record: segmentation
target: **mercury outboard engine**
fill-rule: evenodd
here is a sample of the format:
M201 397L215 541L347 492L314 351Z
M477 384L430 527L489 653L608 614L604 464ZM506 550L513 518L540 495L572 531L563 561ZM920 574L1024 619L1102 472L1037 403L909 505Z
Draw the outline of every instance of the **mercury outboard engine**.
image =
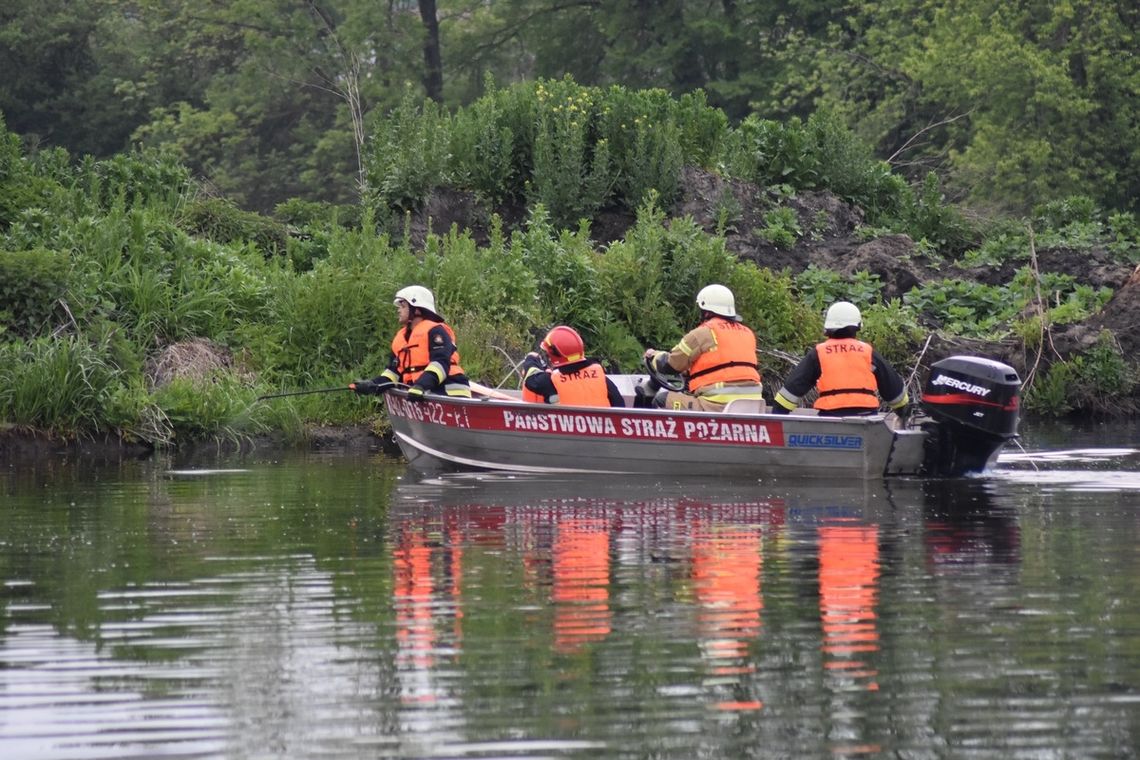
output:
M1016 370L1006 364L983 358L967 356L952 356L933 364L922 394L922 408L931 419L922 425L927 434L923 470L927 475L954 476L983 470L993 462L1006 442L1016 437L1019 415L1019 393L1021 382Z

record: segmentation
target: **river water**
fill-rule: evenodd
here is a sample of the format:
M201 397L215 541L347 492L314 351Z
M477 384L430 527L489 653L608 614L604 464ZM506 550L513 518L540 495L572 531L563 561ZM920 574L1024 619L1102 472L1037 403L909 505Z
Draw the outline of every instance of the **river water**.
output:
M106 465L47 461L0 471L0 758L220 757L225 758L760 758L783 757L1016 758L1132 758L1140 740L1140 427L1116 424L1075 429L1023 427L1023 441L984 476L956 481L891 480L835 485L449 475L422 477L386 455L306 454L151 459Z

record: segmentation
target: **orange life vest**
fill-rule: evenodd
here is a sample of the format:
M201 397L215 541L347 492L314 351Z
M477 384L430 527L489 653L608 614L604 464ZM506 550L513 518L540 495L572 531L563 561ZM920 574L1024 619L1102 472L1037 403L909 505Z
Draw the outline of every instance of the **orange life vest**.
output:
M558 405L606 407L610 406L604 369L597 363L591 363L576 371L564 375L560 369L555 369L550 373L558 398Z
M451 328L445 323L426 320L421 320L406 337L404 328L398 331L391 344L391 350L397 358L400 381L406 384L412 384L419 378L431 362L428 333L437 326L444 327L454 346L455 336ZM444 367L448 377L459 374L465 374L461 366L457 348L451 356L450 367Z
M693 393L706 386L728 382L748 382L760 384L761 378L756 360L756 341L754 333L741 323L721 318L713 318L704 323L715 335L716 349L699 354L690 366L688 388Z
M821 371L816 386L820 396L813 406L821 411L846 408L877 409L880 403L876 392L877 384L873 371L873 350L870 344L852 338L842 339L830 339L816 346Z
M521 397L524 402L533 403L545 403L543 397L539 394L529 389L524 384L521 390Z

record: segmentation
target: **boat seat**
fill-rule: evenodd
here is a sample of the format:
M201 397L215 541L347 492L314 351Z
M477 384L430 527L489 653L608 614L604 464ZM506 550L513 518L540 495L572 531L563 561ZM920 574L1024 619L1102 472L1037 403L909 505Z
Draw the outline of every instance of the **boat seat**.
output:
M765 403L762 399L757 399L742 398L730 400L723 410L724 413L747 414L762 414L767 411L767 407Z

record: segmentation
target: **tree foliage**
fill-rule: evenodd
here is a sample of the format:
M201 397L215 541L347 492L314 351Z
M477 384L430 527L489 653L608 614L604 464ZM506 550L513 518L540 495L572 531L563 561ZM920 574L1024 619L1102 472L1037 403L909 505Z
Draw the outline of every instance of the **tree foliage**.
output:
M885 0L840 5L816 0L495 0L392 0L13 0L0 9L0 107L11 129L31 140L102 158L139 143L169 149L221 192L247 207L265 210L292 196L336 202L358 197L365 121L398 106L408 87L452 110L485 94L487 84L571 78L583 86L657 89L675 96L698 91L730 120L806 121L820 110L836 116L875 149L873 153L917 182L934 170L951 197L1021 211L1074 194L1091 196L1102 208L1136 210L1140 197L1140 66L1135 53L1140 7L1117 0Z

